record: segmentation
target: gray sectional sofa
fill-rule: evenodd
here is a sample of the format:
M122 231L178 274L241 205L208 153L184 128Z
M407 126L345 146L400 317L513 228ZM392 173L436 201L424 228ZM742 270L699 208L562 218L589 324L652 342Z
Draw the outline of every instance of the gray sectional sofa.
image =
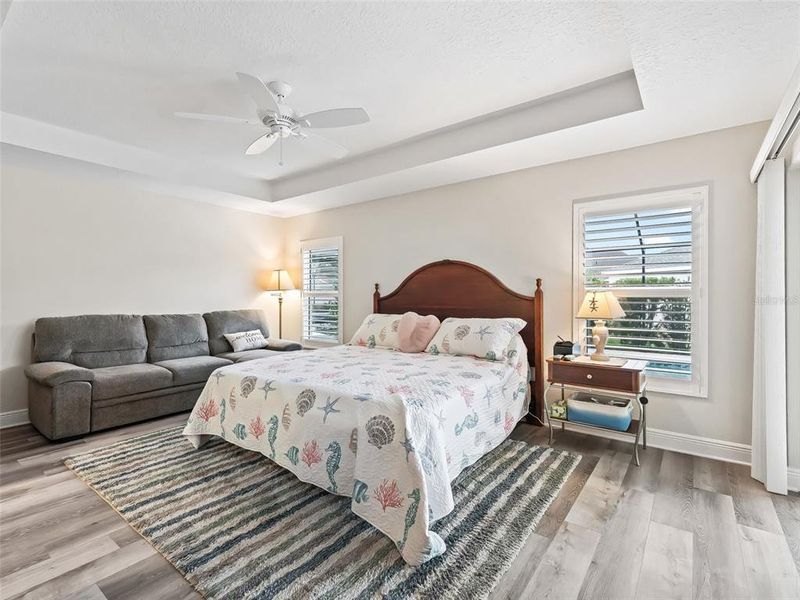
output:
M29 413L32 424L49 439L61 439L191 409L211 373L221 367L239 362L272 356L278 352L302 349L298 343L270 339L268 349L234 352L223 334L258 329L268 338L268 326L260 310L238 310L193 314L139 315L90 315L40 318L35 322L33 363L25 371L29 384Z

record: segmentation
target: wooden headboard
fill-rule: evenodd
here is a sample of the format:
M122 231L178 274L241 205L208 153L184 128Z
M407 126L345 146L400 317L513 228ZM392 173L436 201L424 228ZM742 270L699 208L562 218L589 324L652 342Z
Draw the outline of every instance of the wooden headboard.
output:
M452 260L442 260L425 265L413 272L391 293L381 297L377 282L373 296L373 313L401 314L410 310L423 315L432 314L443 320L448 317L475 318L498 318L507 317L524 319L528 324L520 333L528 350L528 361L534 372L533 390L530 411L543 420L544 369L543 338L543 293L541 287L541 279L536 279L536 289L533 296L526 296L513 291L500 282L498 278L482 268L467 262Z

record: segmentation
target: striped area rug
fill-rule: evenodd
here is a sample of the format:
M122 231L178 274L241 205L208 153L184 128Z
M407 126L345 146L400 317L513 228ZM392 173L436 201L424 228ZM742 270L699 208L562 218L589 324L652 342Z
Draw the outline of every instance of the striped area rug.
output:
M308 598L334 600L356 598L434 598L438 600L487 598L579 460L575 454L509 440L467 470L454 482L455 510L432 526L448 544L445 554L415 568L405 565L391 540L349 511L350 500L301 482L262 455L241 449L221 440L213 440L198 451L193 450L176 427L144 435L68 459L65 463L146 539L206 598Z

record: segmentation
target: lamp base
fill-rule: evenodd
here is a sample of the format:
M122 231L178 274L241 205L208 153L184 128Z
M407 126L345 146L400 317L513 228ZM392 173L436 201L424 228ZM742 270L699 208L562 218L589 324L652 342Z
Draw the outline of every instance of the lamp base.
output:
M595 352L590 356L591 360L596 361L608 362L609 358L604 351L608 336L608 330L605 324L605 320L596 320L592 331L593 337L593 342L595 346Z

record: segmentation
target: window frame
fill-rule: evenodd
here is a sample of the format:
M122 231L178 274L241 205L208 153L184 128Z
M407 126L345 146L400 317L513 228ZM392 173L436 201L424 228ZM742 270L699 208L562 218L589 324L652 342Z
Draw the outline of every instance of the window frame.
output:
M331 237L302 240L300 242L301 310L301 341L305 347L324 347L342 344L344 318L343 311L343 236L332 236ZM338 289L336 295L338 305L337 342L306 337L305 302L307 296L333 296L333 294L319 293L313 293L309 294L305 288L305 268L304 253L309 250L326 249L336 248L338 252Z
M585 295L583 272L584 262L582 248L584 217L590 216L594 217L626 211L690 207L692 211L692 280L690 295L692 308L691 338L692 342L691 362L692 366L692 378L684 381L648 374L648 390L659 392L703 398L708 396L708 247L709 243L708 210L709 185L700 185L655 192L577 201L573 202L573 232L572 315L576 314ZM635 287L623 287L625 293L619 296L654 295L655 289L647 286ZM686 297L686 288L671 288L658 288L657 295L668 297ZM573 339L580 340L582 348L585 342L582 335L583 319L573 319ZM606 347L606 353L613 356L615 351Z

